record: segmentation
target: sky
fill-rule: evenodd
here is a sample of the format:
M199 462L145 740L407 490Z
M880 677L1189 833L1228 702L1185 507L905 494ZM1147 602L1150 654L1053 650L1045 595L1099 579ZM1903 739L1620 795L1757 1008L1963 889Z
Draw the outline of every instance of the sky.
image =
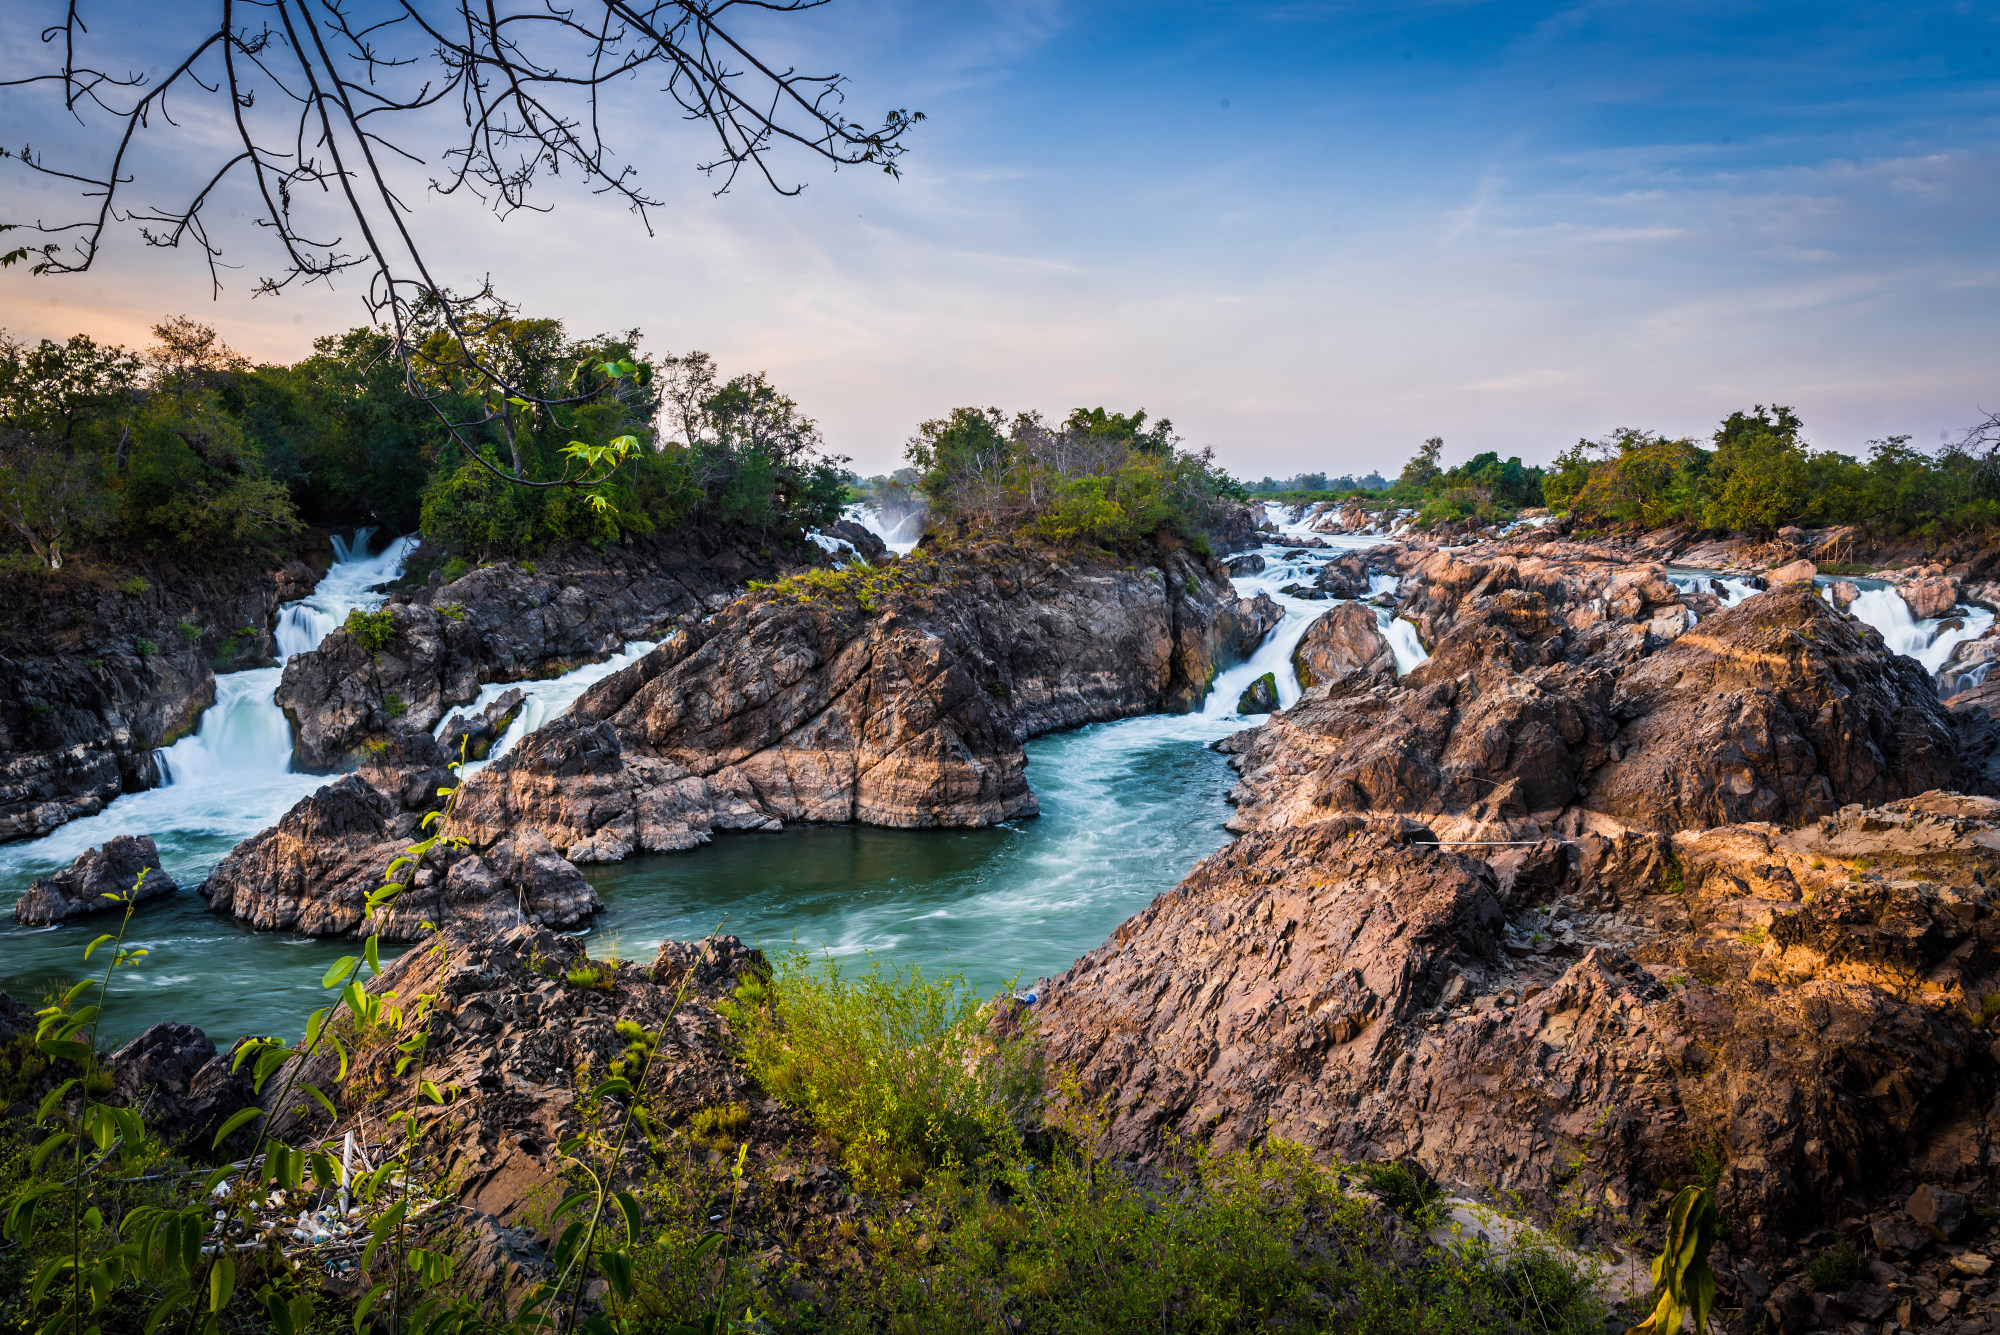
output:
M754 49L814 70L844 72L857 119L900 106L924 111L899 178L781 157L795 198L746 182L721 197L695 168L711 144L640 85L616 94L612 134L659 199L652 230L569 179L537 189L545 211L506 218L411 187L412 219L454 285L491 275L505 296L580 333L639 327L655 353L709 350L726 372L766 371L865 474L894 468L916 424L967 404L1063 414L1073 407L1146 408L1242 477L1396 469L1427 436L1443 436L1447 463L1490 449L1542 463L1576 440L1631 426L1703 438L1733 409L1778 401L1798 408L1814 445L1856 453L1891 433L1934 447L2000 404L2000 4L1701 3L1065 3L1060 0L836 0L810 13L752 19ZM353 286L252 297L253 276L271 268L249 196L226 189L233 262L218 300L196 255L151 249L123 229L90 274L56 277L0 271L0 325L19 338L91 335L134 344L166 313L193 314L258 359L290 360L365 314ZM110 64L155 69L178 34L163 16L207 10L119 1L87 8ZM0 137L56 155L104 143L63 120L45 92L0 89ZM76 208L10 160L0 163L0 221L30 222ZM181 147L141 160L151 189L222 143L212 113L183 107ZM16 76L46 55L32 37L42 0L22 0L0 60Z

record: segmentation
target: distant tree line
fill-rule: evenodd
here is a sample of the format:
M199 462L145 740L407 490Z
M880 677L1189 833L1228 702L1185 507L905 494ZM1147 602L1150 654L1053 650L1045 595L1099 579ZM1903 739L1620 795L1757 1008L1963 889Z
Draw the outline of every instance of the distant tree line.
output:
M1185 452L1166 418L1150 424L1144 410L1129 414L1079 408L1053 427L1038 412L1022 412L1009 419L999 408L965 407L921 425L905 451L935 516L962 534L1023 532L1044 540L1125 549L1167 533L1203 545L1201 530L1222 500L1242 496L1241 486L1213 464L1211 451Z
M1988 418L1933 455L1911 447L1907 434L1870 442L1866 461L1836 451L1812 449L1804 439L1802 421L1792 407L1756 405L1751 411L1731 413L1707 444L1623 428L1598 441L1582 440L1558 456L1542 487L1549 506L1592 522L1652 528L1675 524L1767 535L1784 526L1860 525L1887 536L1915 536L1934 544L1966 532L2000 527L2000 416Z
M1347 475L1330 476L1323 472L1302 472L1286 479L1273 479L1269 475L1244 487L1249 495L1287 494L1291 493L1345 495L1357 492L1372 493L1386 490L1390 484L1377 470L1361 476Z
M276 549L303 525L387 525L473 558L526 554L558 539L606 540L696 522L794 535L832 520L842 504L845 460L826 456L816 425L760 373L723 380L707 353L651 359L638 352L639 332L574 339L558 320L521 317L504 310L485 322L476 358L440 327L424 359L425 392L463 399L467 416L487 416L477 448L502 471L537 480L562 478L576 447L629 439L637 443L603 486L527 488L506 481L450 444L432 411L408 391L403 365L380 332L364 327L318 338L311 356L293 365L256 365L227 347L212 329L182 317L164 321L143 353L84 337L30 344L0 334L0 559L59 569L73 553L228 558ZM480 365L537 388L540 405L505 397Z

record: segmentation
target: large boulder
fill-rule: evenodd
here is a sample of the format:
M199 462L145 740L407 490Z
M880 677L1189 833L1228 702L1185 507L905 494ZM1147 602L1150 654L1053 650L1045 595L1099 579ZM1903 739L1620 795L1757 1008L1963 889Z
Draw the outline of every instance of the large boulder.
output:
M1913 617L1922 620L1949 616L1959 602L1959 589L1951 578L1940 576L1929 576L1908 581L1897 587L1897 592L1908 606Z
M1346 602L1321 615L1309 626L1295 648L1291 659L1300 687L1309 689L1356 672L1378 677L1393 676L1396 665L1393 650L1379 628L1374 611L1362 603Z
M253 1071L247 1066L235 1068L230 1054L220 1053L200 1028L167 1021L152 1026L106 1058L118 1100L142 1111L149 1130L173 1147L205 1157L215 1154L214 1133L235 1113L254 1104ZM254 1136L254 1129L245 1129L219 1147L224 1154L243 1151Z
M1716 615L1621 675L1612 708L1621 725L1607 760L1589 778L1580 804L1635 826L1665 831L1747 821L1798 824L1855 802L1874 805L1954 784L1959 752L1949 717L1921 665L1889 649L1874 630L1835 612L1806 585L1773 590Z
M117 836L79 856L68 869L34 881L13 907L16 921L30 925L52 924L77 916L120 908L124 905L111 897L134 894L135 902L144 902L175 893L179 886L162 868L156 843L150 836Z
M308 935L377 934L391 940L421 940L435 928L455 925L492 934L520 925L577 926L602 906L589 882L534 829L496 832L463 848L442 842L414 868L396 875L405 888L392 902L370 914L365 901L387 880L390 866L424 835L420 821L437 806L436 790L451 781L436 743L425 734L404 732L373 766L324 786L295 805L275 826L238 845L214 868L201 889L211 912L225 913L262 930L288 930Z

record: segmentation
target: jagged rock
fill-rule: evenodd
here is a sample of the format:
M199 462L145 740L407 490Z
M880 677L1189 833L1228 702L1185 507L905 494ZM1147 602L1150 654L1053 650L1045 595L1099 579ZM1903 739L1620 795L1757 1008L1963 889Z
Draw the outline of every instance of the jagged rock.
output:
M1315 585L1292 583L1280 587L1279 592L1289 597L1305 600L1319 601L1328 599L1332 595Z
M581 663L604 660L633 640L656 639L677 623L702 616L712 600L725 601L753 578L768 578L814 558L803 549L770 557L738 545L714 544L691 530L656 541L600 548L582 544L548 550L529 569L511 561L484 566L385 607L395 633L375 652L343 629L332 632L318 649L289 658L275 698L293 723L297 763L306 770L329 771L363 754L365 745L407 727L429 731L452 705L471 701L485 682L552 676Z
M1301 686L1308 689L1355 672L1381 677L1395 674L1394 652L1379 628L1374 612L1363 604L1349 602L1341 604L1311 622L1292 654L1293 669Z
M1828 586L1828 591L1837 610L1846 612L1860 595L1859 587L1850 581L1837 581Z
M725 1027L708 1005L731 993L743 970L763 967L762 957L731 936L689 946L669 942L651 969L638 962L609 967L601 960L579 983L569 980L589 963L579 942L544 929L519 926L494 934L455 930L440 939L442 950L409 950L365 986L373 993L438 997L424 1077L457 1091L450 1121L430 1147L463 1207L492 1217L502 1227L544 1232L549 1212L560 1198L563 1164L558 1146L580 1127L579 1094L624 1054L627 1040L616 1028L622 1020L663 1036L650 1082L652 1108L664 1119L734 1100L749 1103L759 1145L812 1138L784 1108L755 1091L734 1058ZM395 1047L385 1044L356 1053L346 1081L331 1051L280 1072L266 1084L265 1104L278 1135L341 1138L352 1130L365 1148L381 1145L386 1117L418 1103L413 1075L397 1075ZM281 1106L277 1099L293 1079L328 1091L339 1113L334 1119L303 1093Z
M1077 1071L1085 1100L1109 1097L1106 1150L1148 1158L1167 1152L1171 1135L1212 1134L1223 1147L1279 1136L1348 1160L1413 1157L1443 1180L1548 1203L1566 1182L1616 1212L1642 1217L1657 1193L1691 1179L1696 1152L1722 1155L1721 1205L1759 1247L1844 1197L1913 1170L1944 1180L1987 1182L2000 1140L1989 1106L1997 1075L1956 998L1992 987L1999 937L1993 896L1981 885L2000 871L2000 807L1937 794L1797 831L1799 854L1775 852L1772 827L1734 827L1676 847L1688 879L1681 893L1642 895L1614 913L1581 912L1576 871L1559 858L1506 876L1480 859L1411 839L1410 828L1352 816L1248 833L1040 990L1039 1030L1053 1063ZM1869 845L1885 858L1885 874L1836 899L1845 872L1809 873L1810 858ZM1772 926L1750 930L1772 889L1772 861L1812 876L1810 900L1795 886ZM1905 876L1896 863L1924 867L1931 889L1881 898ZM1732 878L1762 857L1766 880L1748 892ZM1923 993L1903 981L1945 967Z
M1913 617L1922 620L1949 616L1960 600L1956 583L1949 578L1939 576L1910 580L1898 586L1896 591L1909 607Z
M1214 509L1204 529L1212 550L1224 556L1253 549L1263 543L1264 538L1259 529L1263 517L1261 509L1242 503L1224 502Z
M534 828L496 831L462 850L440 843L412 873L401 873L407 887L391 904L367 914L366 898L387 880L389 866L422 836L420 820L438 805L437 789L452 782L438 746L426 733L404 732L370 767L326 785L295 805L274 827L236 846L212 871L201 889L211 911L228 914L261 930L289 930L308 935L379 934L390 940L423 940L432 926L457 925L495 933L521 924L574 927L602 907L593 887Z
M55 923L72 917L122 907L108 896L130 894L137 884L136 902L145 902L175 893L179 889L171 876L162 869L156 844L150 836L115 836L99 848L88 849L66 870L35 880L13 907L16 921L31 925Z
M1182 552L1166 558L1164 570L1065 564L1000 546L986 556L947 553L933 565L908 557L913 590L876 609L819 597L800 603L775 594L741 600L702 624L678 630L649 655L587 691L564 717L542 728L466 784L454 824L483 844L510 830L533 827L572 861L614 860L638 849L669 852L707 841L713 828L775 828L788 821L851 821L900 827L979 826L1035 813L1020 742L1042 731L1198 702L1218 663L1237 652L1265 611L1253 601L1247 609L1220 577Z
M150 789L156 781L152 752L191 732L214 697L216 672L265 664L272 650L271 628L279 603L308 593L316 579L311 569L293 557L274 570L258 562L182 567L171 561L148 561L113 572L73 562L59 572L0 571L0 796L0 843L43 836L72 820L97 814L118 795Z
M448 718L438 734L439 745L445 755L454 761L463 758L470 760L485 759L492 747L505 732L525 700L525 693L517 687L505 692L477 714L459 713Z
M220 1053L200 1028L169 1021L153 1025L106 1059L118 1101L141 1109L149 1129L170 1145L205 1158L215 1154L214 1133L235 1113L254 1104L253 1072L248 1066L233 1071L231 1055ZM220 1147L220 1153L241 1152L254 1137L254 1129L242 1129Z
M1236 708L1237 714L1271 714L1279 708L1275 677L1273 673L1268 672L1259 677L1240 693Z
M1225 563L1230 576L1239 577L1264 571L1266 564L1265 557L1255 552L1233 557Z
M1966 1228L1968 1204L1965 1196L1926 1183L1920 1185L1904 1204L1905 1212L1911 1220L1938 1242L1954 1241Z

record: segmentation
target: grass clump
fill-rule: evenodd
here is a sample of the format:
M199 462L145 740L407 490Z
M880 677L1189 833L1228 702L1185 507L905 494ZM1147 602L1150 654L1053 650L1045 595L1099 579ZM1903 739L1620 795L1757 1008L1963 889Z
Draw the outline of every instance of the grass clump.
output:
M1442 1188L1422 1170L1404 1162L1372 1163L1360 1165L1357 1170L1364 1184L1399 1215L1427 1226L1431 1223L1438 1203L1444 1195Z
M1807 1264L1807 1277L1815 1290L1824 1293L1841 1292L1853 1286L1859 1279L1863 1271L1863 1258L1851 1241L1843 1237L1821 1251Z
M119 583L118 587L121 593L135 597L145 594L150 588L149 582L140 577L134 576Z
M797 604L831 606L851 602L865 613L874 614L881 600L912 587L917 580L899 564L872 566L860 561L841 567L816 567L770 582L752 581L749 587L774 599Z
M357 640L370 654L377 654L396 638L397 630L392 612L386 609L370 613L358 608L351 610L342 628Z
M690 1133L698 1144L720 1151L732 1148L737 1142L736 1137L750 1121L749 1109L743 1103L730 1103L698 1109L689 1120Z
M156 642L144 637L134 639L134 651L142 659L157 655L158 649Z
M1021 1125L1038 1107L1042 1081L1038 1057L1030 1039L995 1037L980 997L956 974L928 980L916 966L897 968L872 960L866 970L851 976L830 956L815 965L803 951L781 956L771 977L747 976L725 1008L750 1072L769 1093L804 1113L836 1147L855 1182L867 1190L893 1190L922 1181L927 1170L971 1163L1000 1135Z
M1971 1008L1970 1021L1973 1028L1977 1030L2000 1028L2000 992L1985 994L1976 1007Z
M586 960L583 964L566 972L565 978L573 986L610 993L615 992L617 984L618 960Z

